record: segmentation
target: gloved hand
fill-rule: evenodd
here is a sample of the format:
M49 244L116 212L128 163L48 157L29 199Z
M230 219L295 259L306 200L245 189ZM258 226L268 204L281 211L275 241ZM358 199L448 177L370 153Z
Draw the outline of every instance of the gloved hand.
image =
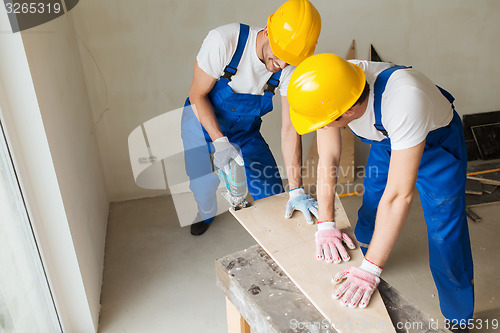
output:
M286 205L285 218L290 218L292 214L295 209L300 210L304 215L308 224L313 224L311 213L318 219L318 204L316 200L309 195L305 195L305 190L302 188L292 189L289 193L289 200Z
M382 268L369 261L365 258L360 267L351 267L339 273L332 279L335 284L341 283L339 287L334 291L333 296L335 299L339 299L343 295L341 302L343 305L347 305L352 308L359 306L359 308L366 308L374 291L380 282L380 275L382 271Z
M214 146L215 150L214 157L214 163L217 168L222 169L228 175L230 171L230 167L229 163L232 158L241 166L245 165L242 157L233 145L229 142L228 138L224 136L213 141Z
M343 261L349 261L350 257L343 245L342 241L347 245L349 249L355 249L355 245L348 235L335 228L335 222L331 221L318 222L318 230L315 235L316 243L316 256L318 260L322 260L325 258L326 262L331 263L332 261L337 264L341 262L341 256Z

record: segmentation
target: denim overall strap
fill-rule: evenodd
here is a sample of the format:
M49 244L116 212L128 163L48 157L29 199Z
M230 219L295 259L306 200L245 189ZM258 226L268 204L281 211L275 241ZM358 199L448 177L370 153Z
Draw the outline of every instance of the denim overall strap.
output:
M209 94L210 99L219 122L224 118L236 116L259 118L270 112L273 108L272 100L274 92L280 81L281 70L271 75L266 84L263 95L256 95L245 93L235 93L229 85L231 78L236 72L248 39L249 31L249 26L244 24L240 24L240 34L238 38L238 44L235 52L230 62L226 67L223 74L216 83ZM233 115L227 115L228 112Z
M453 104L455 100L454 96L453 96L447 91L439 86L436 85L436 86L440 91L443 95L443 96L447 98L450 103L453 107L454 108Z
M229 64L224 68L224 74L220 79L227 79L228 82L231 81L231 77L236 74L238 66L245 48L249 33L249 26L240 22L240 29L237 46L236 50Z
M388 134L382 124L382 118L381 107L382 95L384 91L389 78L393 72L400 69L410 68L412 67L400 66L394 66L384 70L378 75L374 85L374 106L375 122L374 127L384 135L388 138Z
M280 81L279 81L282 70L278 71L280 72L274 73L273 73L271 77L269 79L266 84L266 88L264 90L264 95L268 97L272 97L275 93L275 89L279 86Z

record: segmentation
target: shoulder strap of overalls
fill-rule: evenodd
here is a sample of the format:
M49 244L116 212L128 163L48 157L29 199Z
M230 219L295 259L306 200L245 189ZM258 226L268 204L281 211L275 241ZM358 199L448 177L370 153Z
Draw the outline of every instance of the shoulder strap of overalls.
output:
M231 77L237 72L237 68L244 50L248 38L249 32L249 26L245 24L240 23L240 28L237 46L236 50L229 64L224 68L224 74L220 79L224 78L231 82Z
M447 98L450 103L453 107L454 100L455 100L454 96L453 96L447 91L439 86L436 85L436 86L444 96L445 97Z
M267 82L266 87L264 90L264 94L266 95L270 94L273 95L275 94L275 90L279 85L280 81L280 77L282 70L278 71L280 72L274 73L272 75Z
M402 66L398 66L391 67L384 70L378 75L374 85L374 106L375 122L374 126L378 131L382 132L383 135L388 136L388 132L385 129L382 124L381 103L382 99L382 95L385 89L387 82L389 78L393 72L400 69L411 68L411 67Z
M231 77L236 74L238 66L245 48L246 43L249 35L249 26L240 22L240 28L237 47L235 52L229 64L224 68L224 74L221 78L228 79L226 80L231 81ZM266 84L264 91L266 96L269 94L274 95L276 87L279 86L281 71L273 74L269 79Z

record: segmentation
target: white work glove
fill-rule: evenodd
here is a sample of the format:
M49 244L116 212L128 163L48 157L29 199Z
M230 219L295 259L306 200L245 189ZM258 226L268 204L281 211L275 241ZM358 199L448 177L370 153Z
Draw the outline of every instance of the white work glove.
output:
M364 258L362 264L358 267L351 267L335 275L332 281L336 284L342 283L333 293L333 298L338 299L343 295L341 300L341 304L354 308L359 305L359 308L366 308L374 291L380 283L380 275L383 268L378 266Z
M286 206L285 218L291 218L292 214L295 209L300 210L304 215L308 224L313 224L311 213L318 219L318 204L316 200L309 195L305 195L305 190L302 188L292 189L289 193L289 199Z
M243 166L244 162L243 158L233 145L229 142L228 138L224 136L213 141L214 146L215 150L214 157L214 163L216 167L223 170L225 174L229 174L230 170L230 166L229 164L231 159L234 159L238 165Z
M318 230L315 235L316 245L316 254L317 260L321 260L325 259L328 263L334 262L336 264L341 263L341 258L346 262L350 260L350 257L347 252L342 243L343 242L347 245L349 249L355 249L355 245L348 235L335 228L335 222L331 221L322 221L318 223Z

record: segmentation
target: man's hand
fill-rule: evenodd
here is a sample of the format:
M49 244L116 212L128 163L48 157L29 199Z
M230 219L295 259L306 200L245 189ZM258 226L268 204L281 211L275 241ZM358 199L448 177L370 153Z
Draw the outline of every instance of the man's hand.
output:
M372 263L366 259L364 259L360 267L351 267L339 273L332 279L335 284L341 283L339 287L333 292L333 298L338 299L343 295L341 300L341 304L354 308L359 305L359 308L366 308L374 291L380 282L380 275L382 271L382 268Z
M335 222L331 221L318 222L318 230L315 235L316 243L316 256L319 261L325 259L329 263L333 262L337 264L341 262L341 256L343 261L349 261L350 257L342 244L343 241L349 249L355 249L355 245L348 235L335 228Z
M286 206L285 218L290 218L292 214L295 209L300 210L304 215L308 224L313 224L311 213L318 219L318 204L316 200L309 195L306 195L303 188L297 188L290 191L289 196L289 200Z
M231 159L234 159L238 165L243 166L244 162L242 156L238 152L234 146L230 143L227 137L222 137L213 141L215 149L214 158L214 163L216 167L223 170L228 175L230 171L230 167L229 163Z

